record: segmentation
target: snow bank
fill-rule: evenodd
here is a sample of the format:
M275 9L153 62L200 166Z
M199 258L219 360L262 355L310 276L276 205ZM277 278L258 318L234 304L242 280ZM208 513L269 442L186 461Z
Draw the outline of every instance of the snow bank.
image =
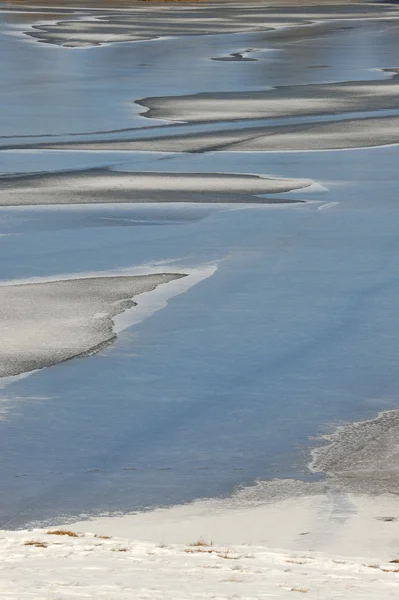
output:
M264 545L221 544L204 539L196 538L188 527L186 534L190 541L185 544L177 544L134 541L101 533L80 533L76 536L48 534L48 530L9 532L3 531L0 535L0 595L3 600L83 599L91 598L113 600L158 600L162 599L185 600L214 599L259 600L268 598L292 599L295 592L320 600L336 598L382 600L396 597L399 578L398 564L391 561L399 557L399 550L388 559L345 557L305 551L271 551ZM286 529L285 518L272 524L273 530ZM241 514L237 512L235 521L238 527L243 524ZM257 523L262 524L260 512Z

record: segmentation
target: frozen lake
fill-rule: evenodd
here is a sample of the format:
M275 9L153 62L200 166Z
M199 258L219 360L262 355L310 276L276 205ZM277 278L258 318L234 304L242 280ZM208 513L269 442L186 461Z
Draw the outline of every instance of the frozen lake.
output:
M399 241L398 232L399 90L399 13L395 6L366 4L334 11L315 6L313 12L269 9L254 4L245 19L221 6L112 10L23 9L0 5L0 109L0 281L6 284L159 273L201 274L175 293L137 296L137 317L116 326L117 339L98 352L55 364L14 380L0 378L0 527L17 528L36 521L64 520L101 512L126 511L228 494L237 486L271 478L315 479L306 467L315 437L341 423L373 418L379 411L398 408L399 321L397 317ZM36 331L30 342L45 347L53 332L60 338L58 304L49 298L41 313L55 319L57 327ZM31 335L20 317L9 316L0 315L0 329L14 327L22 339ZM218 30L202 31L199 20L219 23ZM0 355L19 360L4 343ZM33 298L23 318L34 313Z

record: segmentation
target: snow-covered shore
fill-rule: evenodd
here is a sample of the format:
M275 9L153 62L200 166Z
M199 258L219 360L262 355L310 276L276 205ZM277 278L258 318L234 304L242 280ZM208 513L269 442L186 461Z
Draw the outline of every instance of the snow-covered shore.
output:
M262 484L251 499L245 497L251 488L244 488L244 495L239 493L227 499L199 501L184 505L121 516L104 517L67 525L74 531L121 537L136 541L164 544L189 544L200 538L231 547L238 545L258 545L273 549L282 549L295 552L322 552L330 555L369 556L374 561L399 558L399 501L395 495L367 496L329 490L324 493L318 493L319 487L310 485L306 495L306 484L302 487L299 482L288 482L287 493L292 492L291 496L281 494L280 500L267 499L267 494L279 493L278 487L285 483L277 480L273 482ZM259 498L264 493L265 501Z
M222 501L203 501L184 506L118 517L106 517L61 528L60 535L48 534L60 528L13 532L3 531L0 537L0 597L5 600L55 600L92 598L112 600L203 599L241 599L292 598L292 592L306 593L307 597L321 600L334 598L380 600L397 597L399 576L399 524L396 520L399 504L393 496L378 497L332 496L318 494L282 500L277 503L228 506ZM273 550L277 545L286 550Z
M397 591L399 574L395 572L394 564L385 563L374 565L363 559L337 559L319 554L283 552L272 552L261 546L165 546L116 538L102 539L89 534L76 538L36 532L20 532L4 536L1 541L2 557L0 592L4 600L87 598L118 600L131 598L137 600L152 599L235 599L292 598L292 592L307 593L310 598L343 598L376 599L394 598Z

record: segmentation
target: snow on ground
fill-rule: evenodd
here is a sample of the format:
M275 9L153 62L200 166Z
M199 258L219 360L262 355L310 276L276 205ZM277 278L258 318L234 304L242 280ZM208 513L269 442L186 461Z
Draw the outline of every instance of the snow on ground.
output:
M368 556L373 563L399 558L399 503L396 494L372 495L360 495L340 491L323 482L305 483L293 480L274 480L243 488L228 498L196 501L188 504L119 516L100 517L68 525L73 531L123 537L132 540L165 544L187 544L201 537L229 547L245 545L284 549L294 552L319 552L330 555L359 556Z
M381 600L397 597L399 581L399 547L398 524L394 514L398 507L395 497L340 497L328 505L328 497L320 495L291 498L268 504L236 505L221 500L196 502L189 505L117 517L106 517L60 528L0 532L0 599L5 600L66 600L70 599L145 600L212 600L252 600L296 598L291 593L303 594L318 600L344 599ZM287 550L273 550L267 539L272 543L281 542ZM248 539L244 545L233 540ZM309 551L309 547L326 551ZM335 514L340 504L341 515ZM306 523L310 531L302 530Z
M361 558L334 558L321 554L294 552L271 552L264 546L168 545L132 541L121 538L107 538L89 534L80 534L78 538L65 535L52 535L43 530L16 532L2 532L0 544L1 559L0 594L3 600L105 599L112 600L133 599L137 600L178 599L234 599L292 598L293 592L320 599L329 598L374 599L397 598L399 571L397 564L386 562L375 564Z

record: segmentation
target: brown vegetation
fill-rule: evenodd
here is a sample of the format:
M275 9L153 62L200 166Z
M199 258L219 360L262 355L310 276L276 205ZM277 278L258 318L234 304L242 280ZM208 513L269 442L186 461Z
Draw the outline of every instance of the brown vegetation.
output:
M384 572L389 573L399 573L399 569L380 569Z
M23 544L26 546L34 546L40 548L47 548L48 546L48 544L44 542L40 541L30 540L32 541L27 541Z
M208 542L201 536L196 542L189 544L189 546L194 547L204 547L213 546L213 541Z
M238 560L239 556L234 556L230 550L222 550L214 548L206 547L200 545L191 545L191 547L186 548L183 552L190 553L200 553L213 554L220 558L232 560Z
M206 553L211 554L215 552L215 550L213 549L208 549L200 547L192 547L184 549L184 552L189 553Z
M79 537L79 535L72 531L63 529L59 529L59 530L48 531L47 534L50 535L68 536L71 537Z

